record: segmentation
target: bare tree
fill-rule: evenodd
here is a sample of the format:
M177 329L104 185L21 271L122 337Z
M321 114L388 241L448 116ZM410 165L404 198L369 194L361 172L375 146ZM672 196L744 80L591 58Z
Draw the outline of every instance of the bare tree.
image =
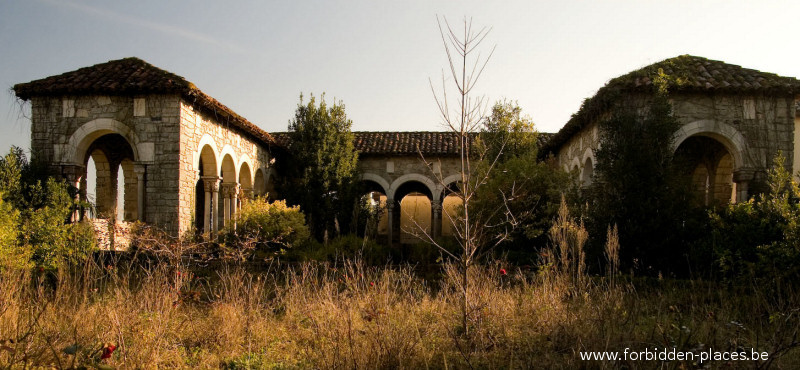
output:
M460 248L458 252L451 252L438 243L428 234L423 231L424 236L445 254L451 257L459 266L459 283L462 296L462 321L464 333L468 334L471 308L468 295L469 269L475 260L508 237L510 227L514 225L513 217L507 209L499 210L508 216L504 225L485 225L486 218L471 214L470 202L479 187L485 183L499 156L490 159L489 165L477 170L473 165L472 160L484 161L485 151L477 150L474 141L486 115L488 105L484 96L474 96L473 91L495 49L493 46L483 58L479 47L492 29L484 27L479 29L473 28L472 21L465 18L463 24L463 30L455 30L445 19L437 17L441 38L448 60L449 73L443 71L441 91L438 95L432 81L430 85L444 125L459 138L460 170L460 179L457 194L463 203L460 215L454 215L443 209L447 219L451 223ZM434 173L440 184L447 187L441 174ZM455 90L455 97L448 96L448 90ZM455 105L451 107L451 98Z

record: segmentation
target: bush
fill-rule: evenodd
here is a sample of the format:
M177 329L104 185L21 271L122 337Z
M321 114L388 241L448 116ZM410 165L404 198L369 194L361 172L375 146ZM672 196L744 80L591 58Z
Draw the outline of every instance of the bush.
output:
M19 212L11 207L9 203L3 201L0 195L0 269L7 268L22 268L29 267L30 261L30 249L22 247L18 240L18 232Z
M242 207L236 218L235 223L231 223L221 232L221 239L223 243L242 249L273 253L294 247L305 242L309 237L309 230L306 224L304 215L298 206L290 207L283 201L268 202L265 198L258 198L243 202Z
M2 196L0 207L0 262L5 266L28 267L31 263L39 268L56 269L63 263L72 264L83 261L96 249L96 243L92 227L87 224L68 224L69 218L75 206L73 199L75 189L62 182L47 176L44 167L30 163L20 148L12 147L8 154L0 159L0 192Z
M770 192L761 197L752 199L747 202L732 204L718 212L711 212L712 233L710 242L715 253L717 266L725 278L734 279L764 279L779 284L784 281L791 281L800 276L800 202L800 189L784 166L785 158L780 154L775 158L773 168L769 173L769 182Z
M62 262L72 264L83 261L96 249L96 242L93 227L87 223L78 223L70 224L66 223L72 211L72 202L68 192L66 184L58 182L52 178L47 180L43 188L39 182L32 187L41 187L43 196L41 208L28 208L22 210L21 231L21 243L32 251L32 261L39 267L50 269L56 269Z

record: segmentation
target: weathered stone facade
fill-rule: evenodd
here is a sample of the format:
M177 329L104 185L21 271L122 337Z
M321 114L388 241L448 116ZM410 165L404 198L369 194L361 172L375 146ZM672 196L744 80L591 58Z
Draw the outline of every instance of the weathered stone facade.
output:
M575 171L584 183L591 182L596 151L602 143L597 123L609 117L615 109L622 107L644 107L649 99L641 81L647 78L645 74L669 67L677 71L668 96L672 107L672 114L682 126L673 136L676 154L686 147L694 147L693 154L703 156L695 159L696 167L692 175L699 191L706 192L706 203L746 200L751 194L764 191L764 181L773 159L780 151L786 159L786 166L794 172L800 171L800 145L796 145L798 118L797 106L800 83L795 79L767 74L697 57L683 56L649 66L613 80L581 109L587 111L603 104L607 109L593 114L576 114L549 147L565 170ZM741 81L740 85L734 87L729 81Z
M232 219L242 198L264 193L269 176L270 148L269 135L203 93L184 79L134 58L126 58L15 86L15 91L20 98L32 101L32 154L34 160L50 164L54 173L60 174L79 189L80 196L86 201L87 177L96 176L96 217L126 221L141 220L177 235L196 228L203 232L214 232ZM118 193L118 175L121 171L123 180L124 200ZM97 173L87 174L87 164L92 159ZM119 202L123 212L122 220L115 215ZM199 199L204 207L196 207Z
M32 103L32 151L35 160L49 163L52 169L80 189L80 197L87 198L87 161L95 161L97 216L114 219L120 202L123 221L142 220L177 235L191 230L213 233L232 220L243 198L266 193L271 187L273 150L287 150L284 134L270 135L204 93L183 78L131 57L15 86L17 96ZM592 181L596 153L601 141L598 123L620 107L643 107L652 98L654 82L666 76L673 113L682 126L675 134L675 153L694 153L692 178L708 203L744 199L758 187L777 152L782 152L793 171L800 171L800 118L797 107L800 82L792 78L782 77L692 56L681 56L652 65L610 81L540 150L543 155L554 154L564 169L578 172L585 185ZM433 237L444 234L447 208L445 197L461 181L458 136L448 132L357 132L355 145L360 154L359 170L371 193L387 206L383 227L390 243L405 242L413 230L400 229L404 222L430 212L417 226ZM124 189L124 200L116 192L119 184ZM117 184L120 172L124 183Z

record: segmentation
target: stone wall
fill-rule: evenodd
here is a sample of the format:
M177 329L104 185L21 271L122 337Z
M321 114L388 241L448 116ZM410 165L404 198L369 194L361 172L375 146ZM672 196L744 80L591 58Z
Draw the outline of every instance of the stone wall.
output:
M442 187L441 181L449 178L448 182L453 181L454 177L460 173L460 159L452 156L431 158L426 158L429 166L418 156L361 156L358 165L360 173L376 176L386 182L382 185L388 196L391 189L395 189L407 181L419 181L424 179L435 187Z
M223 159L230 154L235 170L233 177L225 176L224 182L231 182L238 183L241 175L249 169L250 183L254 185L257 171L262 171L263 176L267 176L270 158L270 154L266 146L240 130L197 110L190 104L182 100L180 104L180 139L175 141L180 145L180 160L175 162L180 164L179 171L179 204L178 227L182 232L193 228L196 195L195 190L200 174L199 164L202 147L208 145L213 149L216 162L216 174L204 174L204 176L222 176L223 168ZM219 208L217 212L219 225L223 224L223 212ZM263 193L264 189L252 189L259 193ZM223 204L220 196L219 207Z
M693 135L701 135L710 137L721 142L731 153L734 162L734 177L741 176L748 181L752 181L751 192L762 191L763 181L775 155L780 151L785 155L787 166L792 166L797 153L794 145L795 137L795 99L791 96L739 95L731 94L674 94L670 96L674 115L683 126L676 134L676 147L686 138ZM594 153L600 146L600 135L596 122L588 125L566 142L558 151L557 158L561 166L566 170L574 170L577 166L579 174L586 172L587 158L591 160L590 164L595 165ZM631 98L641 104L644 100L640 97Z
M177 194L179 99L176 95L118 96L88 96L32 97L32 135L31 146L33 159L50 163L54 173L68 177L73 176L86 177L85 168L87 160L86 146L102 135L115 133L123 136L133 149L136 157L134 165L145 166L147 170L145 191L146 195L146 213L143 218L146 222L170 229L176 214L177 204ZM126 204L132 204L132 199L125 199ZM126 182L132 181L130 176L126 176Z

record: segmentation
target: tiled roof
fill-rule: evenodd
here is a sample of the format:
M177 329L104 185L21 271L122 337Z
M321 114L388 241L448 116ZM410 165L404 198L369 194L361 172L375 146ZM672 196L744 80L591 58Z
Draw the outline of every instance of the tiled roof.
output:
M189 103L217 118L223 123L230 123L258 139L267 143L273 142L270 135L213 98L205 94L193 84L182 77L154 66L138 58L130 57L86 67L59 75L15 85L13 88L17 97L25 100L39 96L85 95L92 94L121 95L179 93Z
M654 87L654 80L664 80L669 93L682 92L756 93L761 94L795 94L800 92L800 81L791 77L785 77L718 61L690 55L681 55L642 68L611 80L590 99L585 100L579 111L573 115L567 123L540 152L541 156L557 150L575 134L610 107L618 97L618 92L651 92Z
M450 156L459 156L459 147L458 134L451 132L432 132L428 131L406 132L383 132L355 131L355 149L363 155L392 155L396 156L417 155L421 152L425 155ZM277 144L288 148L291 142L289 134L285 132L272 133ZM538 138L540 146L549 139L552 134L540 133Z

